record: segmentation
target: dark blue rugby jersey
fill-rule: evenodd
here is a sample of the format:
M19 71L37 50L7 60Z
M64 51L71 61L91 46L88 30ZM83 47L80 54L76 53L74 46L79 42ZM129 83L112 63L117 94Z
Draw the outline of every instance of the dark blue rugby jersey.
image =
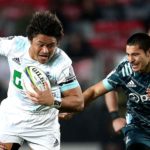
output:
M114 89L118 87L122 87L124 90L127 96L128 101L127 102L127 122L128 124L132 123L144 129L146 129L146 131L150 133L150 98L147 97L146 90L150 85L150 73L137 73L133 72L133 71L130 64L126 58L103 80L104 86L109 90Z

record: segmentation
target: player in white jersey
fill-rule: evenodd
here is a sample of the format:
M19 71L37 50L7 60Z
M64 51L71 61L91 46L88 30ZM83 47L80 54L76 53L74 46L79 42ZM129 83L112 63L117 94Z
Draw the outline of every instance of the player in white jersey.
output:
M9 84L8 95L6 99L1 102L0 109L0 150L11 150L13 143L17 143L21 145L25 139L32 150L60 150L60 131L58 119L58 115L59 111L71 111L76 112L82 110L84 105L83 100L82 92L79 84L74 73L72 66L72 62L70 58L66 55L64 51L58 48L58 44L61 39L63 35L63 30L62 25L60 21L55 14L48 11L42 12L36 12L33 16L27 28L27 37L19 36L15 36L4 38L0 38L0 54L7 57L10 68L10 80ZM37 66L45 72L49 79L51 84L51 89L47 86L46 90L42 92L35 87L33 88L37 93L24 92L21 80L23 71L25 67L30 65Z

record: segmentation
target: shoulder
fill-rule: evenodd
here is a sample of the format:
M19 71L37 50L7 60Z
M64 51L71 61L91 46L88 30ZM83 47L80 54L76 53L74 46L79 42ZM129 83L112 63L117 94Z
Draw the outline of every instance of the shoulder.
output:
M25 55L24 54L27 50L29 47L30 43L27 37L21 36L17 36L15 37L14 38L14 39L11 50L9 54L12 56L16 55L17 54L19 56Z
M29 43L28 39L26 37L20 36L8 36L10 37L6 37L0 38L0 52L1 54L9 57L10 56L14 55L19 52L23 52L26 47L27 43Z
M122 59L121 60L118 64L117 67L123 67L127 64L129 64L128 59L127 61L127 57L125 57Z
M54 55L52 59L52 62L56 65L60 65L60 64L64 66L70 66L72 64L72 60L70 58L62 49L58 48L57 48Z
M112 74L116 74L116 76L127 77L125 76L129 76L134 73L133 72L131 65L128 60L127 57L124 57L119 63L116 67L109 75L110 76Z
M6 43L4 44L9 44L9 46L10 46L12 50L16 50L21 49L22 51L24 47L27 47L25 46L29 44L28 38L23 36L9 36L11 37L3 38Z
M14 42L16 49L18 49L26 47L27 44L28 46L29 42L29 41L27 37L21 36L16 36L15 39L15 44Z
M14 42L25 41L27 40L27 37L21 36L10 36L6 37L2 37L1 36L0 41L10 41Z

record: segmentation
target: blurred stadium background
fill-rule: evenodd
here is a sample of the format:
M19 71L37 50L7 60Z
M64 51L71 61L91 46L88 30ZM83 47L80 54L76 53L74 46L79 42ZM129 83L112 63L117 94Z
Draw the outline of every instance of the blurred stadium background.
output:
M56 13L59 17L63 24L65 32L64 38L60 44L60 47L65 50L72 59L75 72L83 90L103 78L124 55L125 53L125 44L128 37L135 32L148 32L150 21L150 0L74 0L4 0L0 0L0 36L25 35L25 30L32 13L38 10L46 10L48 9ZM62 150L124 150L124 147L122 135L117 135L113 132L109 115L104 100L103 102L104 96L90 105L85 111L77 115L69 121L60 121L61 125L62 141ZM4 57L0 56L0 101L6 97L9 77L9 71L7 61ZM121 93L119 100L120 115L124 116L125 106L124 96Z

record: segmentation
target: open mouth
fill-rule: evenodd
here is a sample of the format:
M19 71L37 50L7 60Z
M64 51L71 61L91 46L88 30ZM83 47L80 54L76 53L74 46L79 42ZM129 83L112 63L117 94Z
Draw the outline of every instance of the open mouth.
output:
M46 58L50 57L47 55L39 55L39 57Z
M47 55L39 55L39 60L40 58L41 62L47 62L49 58L49 56Z
M132 64L132 69L134 69L134 70L138 68L138 65Z

